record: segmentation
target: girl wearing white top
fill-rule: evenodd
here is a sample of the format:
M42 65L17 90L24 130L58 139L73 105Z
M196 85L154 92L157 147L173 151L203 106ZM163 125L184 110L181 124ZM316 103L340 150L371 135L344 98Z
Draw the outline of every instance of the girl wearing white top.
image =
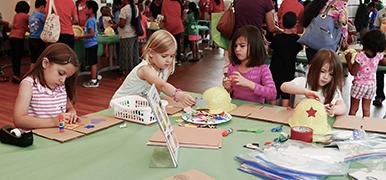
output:
M295 99L296 99L295 104L305 97L309 98L313 98L318 100L325 105L326 111L330 116L337 115L342 115L346 113L347 109L342 98L341 91L343 84L343 69L341 63L338 59L337 55L333 52L329 50L325 49L321 49L316 53L311 61L311 63L308 74L307 73L307 78L301 77L296 78L290 82L286 82L282 84L281 89L284 92L297 95Z
M171 97L176 101L181 101L186 107L195 104L195 99L188 94L174 87L174 86L167 82L168 77L174 72L175 64L175 58L177 47L177 43L173 36L168 32L164 30L159 30L152 34L143 50L143 61L135 67L129 74L111 99L114 99L133 94L146 95L152 84L155 84L158 90Z

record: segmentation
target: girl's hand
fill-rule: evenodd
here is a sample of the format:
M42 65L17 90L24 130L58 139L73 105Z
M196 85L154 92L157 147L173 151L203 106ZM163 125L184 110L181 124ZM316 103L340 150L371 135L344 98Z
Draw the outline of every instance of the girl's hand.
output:
M326 111L330 117L333 117L335 114L335 105L337 101L334 99L328 104L323 105L325 106Z
M195 98L194 98L188 94L184 92L177 92L176 95L176 99L180 102L185 106L193 106L196 102Z
M233 74L229 76L230 79L232 83L236 83L234 84L245 87L249 87L251 83L251 81L250 81L244 77L238 72L234 72Z
M68 113L64 113L65 121L65 123L72 124L73 124L77 123L79 118L78 117L76 113L70 112L66 112Z
M333 117L335 114L335 109L334 111L335 107L335 104L331 103L330 104L326 104L324 105L327 113L330 117Z
M231 83L232 83L230 79L227 77L226 76L223 80L223 85L225 89L229 92L231 91Z
M315 99L319 101L320 100L319 96L316 91L308 90L308 88L304 94L307 98Z

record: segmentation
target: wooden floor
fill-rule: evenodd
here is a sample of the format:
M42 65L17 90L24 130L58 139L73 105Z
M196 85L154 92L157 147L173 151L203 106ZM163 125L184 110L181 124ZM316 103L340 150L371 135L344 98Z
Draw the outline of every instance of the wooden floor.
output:
M185 62L182 66L177 66L175 73L169 78L169 82L179 88L188 91L200 93L213 86L218 86L222 84L222 78L223 74L222 70L223 64L223 51L220 49L216 49L212 50L204 50L204 58L196 63ZM81 83L89 78L88 76L79 76L77 87L78 99L76 104L76 108L79 115L82 115L102 110L108 107L109 102L113 94L120 85L124 77L113 71L101 73L103 77L99 88L82 88ZM18 85L10 82L2 82L0 85L0 127L6 124L13 124L12 116L14 104L18 91ZM371 115L375 117L383 117L386 111L386 102L382 108L371 107ZM350 77L346 80L346 84L343 93L346 104L349 104ZM8 58L7 58L0 59L0 64L10 63ZM22 67L22 72L26 72L28 67L27 65ZM10 68L6 68L6 74L11 74ZM29 62L27 57L22 62ZM102 58L102 67L104 62ZM359 116L362 113L358 113Z

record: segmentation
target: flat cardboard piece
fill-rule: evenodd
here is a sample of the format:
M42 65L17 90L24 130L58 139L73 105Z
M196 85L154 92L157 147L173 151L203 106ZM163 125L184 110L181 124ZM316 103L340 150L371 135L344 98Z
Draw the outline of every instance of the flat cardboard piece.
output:
M245 118L250 116L255 109L256 111L256 105L250 104L244 104L239 106L233 110L229 112L232 116L242 117Z
M230 112L231 115L245 118L249 118L258 120L262 120L276 123L287 124L289 119L292 115L292 110L288 110L287 108L281 107L276 107L258 106L250 104L245 104L247 105L242 105L238 107L234 110Z
M177 113L183 110L183 108L179 107L171 106L173 105L167 105L166 107L166 111L168 115L172 115Z
M222 147L222 131L218 129L202 128L186 127L182 127L174 126L175 135L180 146L183 147L195 148L199 148L218 149ZM161 131L158 130L157 132L152 135L147 144L148 145L155 145L164 146L165 144L165 140L163 136Z
M92 115L80 116L81 122L80 122L76 124L67 124L66 123L64 132L59 132L59 128L49 128L37 129L33 130L33 133L43 137L61 142L64 142L69 141L87 134L94 132L113 126L122 122L124 120L117 119L110 115L99 115L92 114Z
M193 169L192 170L169 177L163 180L175 180L179 179L184 180L215 180L215 178L211 177L204 173L200 171Z
M334 128L345 129L361 129L361 128L366 131L382 133L386 133L386 128L385 119L377 118L371 118L365 117L365 118L354 116L347 115L345 116L337 116L334 124L333 125Z
M84 116L80 117L81 123L80 121L80 126L73 129L75 131L85 134L93 133L94 132L110 127L120 123L124 121L119 119L118 119L111 115L86 115L88 116Z
M57 141L62 142L62 143L68 141L75 139L84 135L84 134L71 130L65 129L64 132L59 132L59 129L57 128L45 128L41 129L37 129L33 130L33 133L42 137Z
M166 111L168 115L172 115L178 112L183 110L184 106L184 105L178 102L176 102L171 98L166 96L161 98L165 99L164 100L168 101L168 105L166 107Z

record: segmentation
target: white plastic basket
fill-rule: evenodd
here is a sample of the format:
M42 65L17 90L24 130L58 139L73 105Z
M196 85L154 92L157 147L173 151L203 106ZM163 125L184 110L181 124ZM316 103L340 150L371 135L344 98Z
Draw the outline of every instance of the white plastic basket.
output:
M112 100L110 104L113 110L114 116L118 118L146 125L154 123L157 121L147 100L147 99L138 95L128 95L130 96L126 96ZM165 110L168 103L166 100L161 100L163 110L164 109Z

